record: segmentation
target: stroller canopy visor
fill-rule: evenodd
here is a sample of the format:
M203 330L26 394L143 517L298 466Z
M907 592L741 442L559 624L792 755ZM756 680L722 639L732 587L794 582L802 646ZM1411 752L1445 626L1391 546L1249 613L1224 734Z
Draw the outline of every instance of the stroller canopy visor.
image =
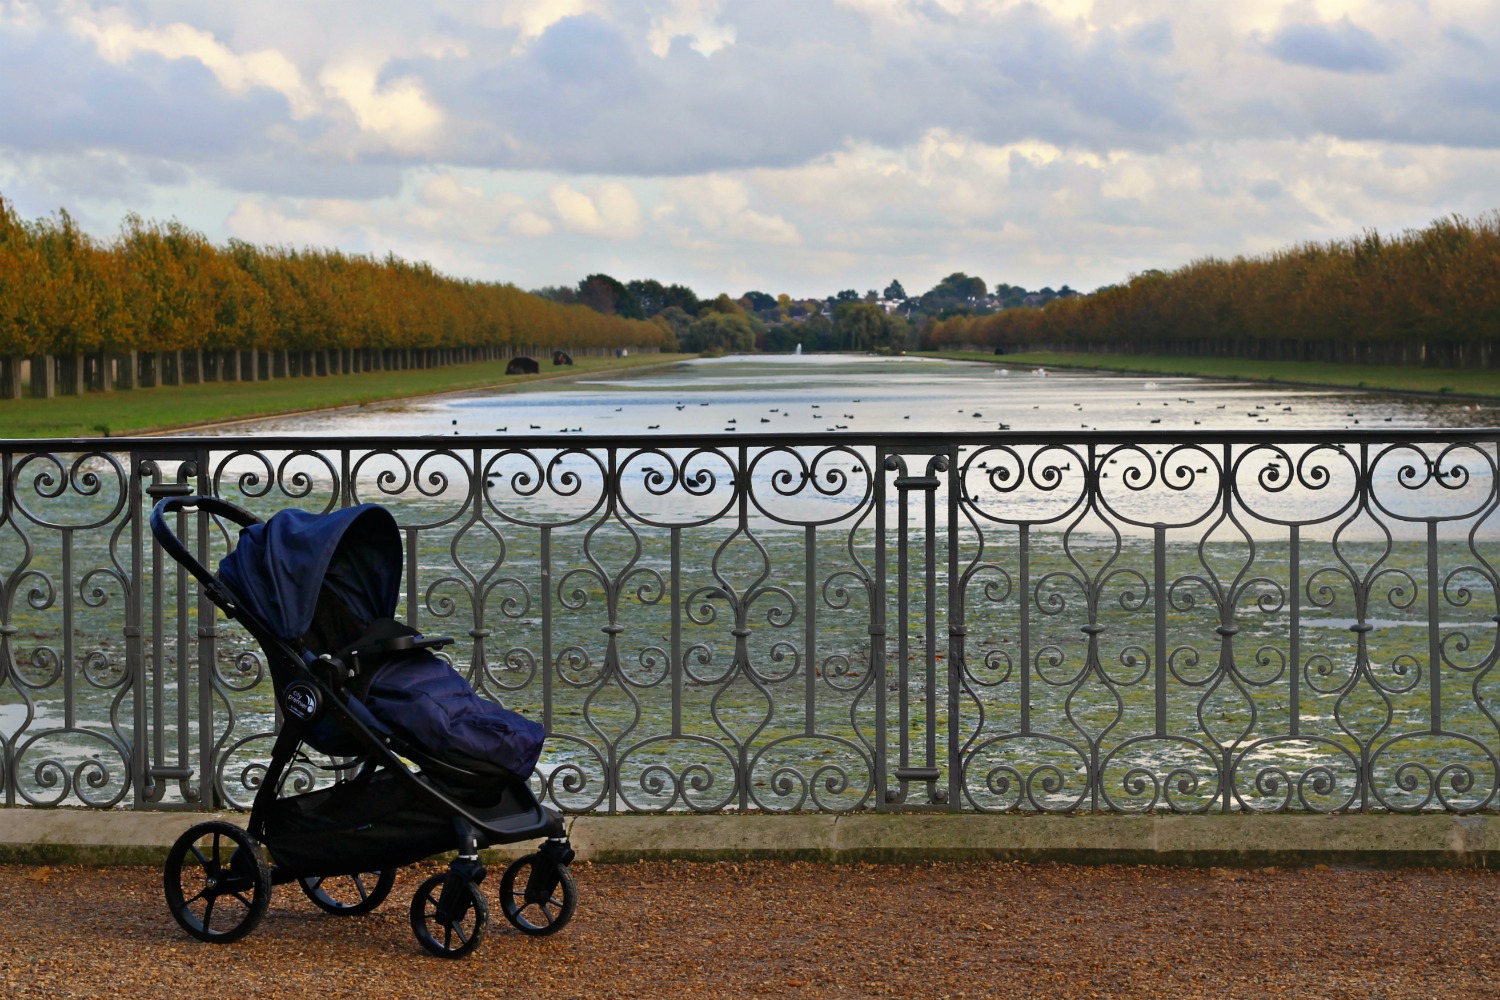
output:
M321 588L326 583L355 615L368 620L393 616L399 595L403 550L399 530L392 515L381 506L365 504L318 515L295 509L282 510L266 521L243 529L235 549L219 563L219 575L239 599L281 639L290 641L304 635L312 624Z

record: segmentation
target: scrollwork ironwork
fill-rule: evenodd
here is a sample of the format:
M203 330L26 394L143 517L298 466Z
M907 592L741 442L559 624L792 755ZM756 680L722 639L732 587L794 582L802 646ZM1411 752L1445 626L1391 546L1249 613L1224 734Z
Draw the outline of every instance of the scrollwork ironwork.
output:
M395 510L408 571L399 614L459 639L450 659L483 693L544 720L552 735L534 786L553 804L579 811L946 809L1059 812L1438 810L1457 813L1500 807L1499 575L1492 560L1500 530L1500 442L1494 432L1396 432L1347 435L991 434L717 440L592 438L563 446L544 439L216 439L125 442L112 449L9 443L0 520L0 793L12 804L244 806L258 785L277 711L264 658L240 629L216 620L183 573L152 549L143 519L156 496L210 490L265 516L284 505L319 511L370 500ZM181 525L209 566L236 542L233 526L188 516ZM311 760L290 778L296 788L329 780Z

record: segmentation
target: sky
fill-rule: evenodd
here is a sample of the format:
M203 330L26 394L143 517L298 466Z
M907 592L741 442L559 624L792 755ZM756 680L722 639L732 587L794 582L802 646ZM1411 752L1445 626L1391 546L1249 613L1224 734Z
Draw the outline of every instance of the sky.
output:
M25 219L66 209L91 233L110 239L127 213L183 223L214 240L319 247L427 261L446 274L529 287L573 284L591 272L688 284L701 296L757 290L801 298L883 288L894 278L916 294L955 270L1008 284L1092 289L1146 270L1355 236L1368 228L1395 234L1452 214L1478 219L1500 209L1500 0L294 0L0 1L0 192Z

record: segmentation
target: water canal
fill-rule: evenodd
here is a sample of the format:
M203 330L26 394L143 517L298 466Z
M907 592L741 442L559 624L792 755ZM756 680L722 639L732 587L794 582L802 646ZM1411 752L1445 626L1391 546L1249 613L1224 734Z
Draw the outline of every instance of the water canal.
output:
M390 434L446 435L543 434L821 433L847 430L865 433L995 431L1003 426L1014 431L1241 429L1288 431L1383 427L1473 427L1500 424L1500 405L1463 400L1195 379L1052 370L907 357L856 357L845 355L768 355L689 360L665 367L573 381L541 383L528 392L481 392L231 425L217 433L353 435Z
M400 613L425 628L470 637L455 661L493 695L543 715L553 735L543 766L547 795L570 809L850 808L873 805L894 786L876 768L933 761L968 809L1120 809L1213 807L1275 808L1295 786L1294 810L1380 806L1432 808L1432 788L1447 783L1450 809L1490 803L1500 779L1493 671L1495 592L1483 560L1500 534L1490 445L1458 453L1465 477L1411 483L1414 450L1393 449L1384 464L1337 445L1344 431L1489 427L1500 423L1497 406L1472 401L1178 378L1061 371L925 359L806 355L699 359L651 369L229 425L204 474L226 496L263 513L291 504L319 510L355 498L391 503L409 529L409 578ZM31 473L17 479L17 509L51 513L11 520L19 564L7 617L15 669L0 689L0 729L13 800L110 804L126 799L133 755L150 752L153 767L213 773L229 800L245 801L274 721L263 665L244 636L224 625L208 650L170 589L144 641L145 681L135 684L128 668L124 535L110 510L125 493L127 470L96 458L71 490ZM959 449L960 491L936 490L938 522L921 525L921 493L904 494L876 457L879 436L907 432L994 435ZM949 590L959 586L968 656L956 692L947 674ZM1089 432L1173 432L1173 438L1089 450ZM1246 430L1272 434L1270 446L1199 444L1193 435ZM786 436L785 447L733 448L747 434ZM1420 517L1445 503L1454 509L1428 539ZM204 652L216 662L213 697L196 680ZM1415 520L1351 496L1407 502ZM1329 442L1279 451L1277 433ZM391 436L402 441L347 447L345 439ZM1081 435L1063 444L1037 442L1056 431ZM194 777L165 800L191 799ZM932 754L954 737L960 758Z

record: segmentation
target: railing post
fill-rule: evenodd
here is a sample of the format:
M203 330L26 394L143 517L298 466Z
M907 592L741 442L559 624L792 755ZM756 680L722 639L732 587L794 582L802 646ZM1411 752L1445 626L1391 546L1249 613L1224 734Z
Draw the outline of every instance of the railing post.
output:
M145 495L143 502L135 506L138 572L136 589L144 604L144 549L151 550L151 651L149 659L141 648L139 660L140 674L150 673L149 685L143 677L139 689L144 696L137 704L137 730L143 737L136 753L141 760L140 800L144 803L161 803L165 793L162 780L177 780L186 801L201 803L201 794L189 784L196 771L190 762L188 679L188 598L190 579L185 568L173 565L171 570L145 524L151 508L162 497L192 495L200 486L195 480L200 466L199 453L191 450L155 451L143 450L135 455L133 478L142 484L149 476L151 483L138 490ZM166 608L169 598L165 577L169 572L174 581L172 603L178 610L176 626L177 676L176 761L168 763L166 703L167 695L165 646L168 627ZM205 701L199 699L199 731L208 730L211 747L211 700L207 701L210 715L203 715ZM178 463L174 479L167 469L170 463ZM179 515L179 531L185 524L186 515ZM143 607L140 622L146 621ZM213 767L211 759L203 765Z
M889 784L888 712L887 699L888 682L887 642L885 622L887 581L886 537L887 533L887 478L883 473L895 457L877 448L872 470L875 522L875 536L872 590L870 598L870 621L868 627L875 692L874 799L876 811L888 811L896 800L896 794Z
M948 787L938 788L943 772L937 765L937 679L938 619L936 533L936 490L945 483L940 474L949 470L949 456L944 452L920 454L926 461L922 474L910 474L904 456L892 453L885 459L884 470L897 473L892 485L898 490L897 595L898 660L897 664L899 755L895 776L901 787L894 792L894 801L905 805L911 781L926 784L929 804L942 804L949 798ZM922 688L924 697L922 763L914 763L911 743L910 682L911 581L912 565L909 543L910 523L908 496L913 491L920 491L923 497L923 548L920 560L920 571L924 589L923 624ZM876 549L883 552L886 543L882 532Z
M947 666L947 775L946 800L949 811L959 811L962 802L961 785L963 770L961 756L960 719L961 705L960 695L964 682L963 672L966 664L966 646L965 587L961 584L962 576L959 566L959 512L962 495L961 472L958 450L955 445L945 460L947 464L947 501L944 527L947 539L947 609L949 640Z

